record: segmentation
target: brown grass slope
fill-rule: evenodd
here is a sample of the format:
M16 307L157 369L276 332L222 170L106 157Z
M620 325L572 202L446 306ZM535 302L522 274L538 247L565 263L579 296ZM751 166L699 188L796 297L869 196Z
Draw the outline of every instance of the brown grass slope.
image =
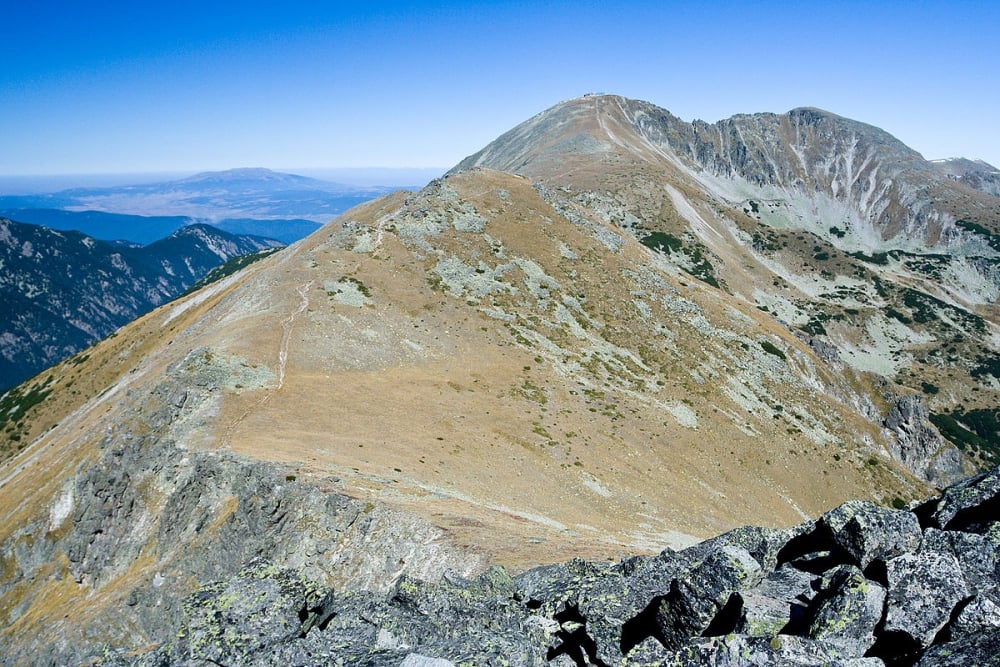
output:
M659 256L581 208L571 221L547 204L526 179L481 170L449 179L403 201L403 194L362 207L298 245L220 284L155 312L93 349L85 360L52 371L56 389L79 376L78 395L59 390L35 409L38 428L59 422L2 468L6 534L24 522L25 514L50 506L69 473L88 461L88 449L123 407L140 400L165 374L201 371L213 383L171 428L179 443L193 450L221 449L288 464L301 475L337 476L343 490L424 513L463 542L482 547L504 563L525 564L576 554L594 556L663 548L677 531L702 537L748 521L788 525L852 497L905 497L924 490L886 455L885 433L859 413L868 386L860 376L833 373L800 342L750 306L678 273Z

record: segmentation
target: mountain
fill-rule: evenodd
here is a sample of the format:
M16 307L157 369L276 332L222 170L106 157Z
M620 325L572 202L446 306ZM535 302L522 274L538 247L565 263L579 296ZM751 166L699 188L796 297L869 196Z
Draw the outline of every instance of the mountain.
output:
M872 524L871 538L910 543L920 529L909 519L900 531L884 515L989 464L997 449L988 431L997 401L995 311L997 199L947 177L880 130L817 110L738 117L714 125L685 123L653 105L611 96L590 96L562 103L519 126L417 193L397 192L360 205L300 242L154 311L2 397L21 438L0 467L0 645L12 663L157 660L226 660L274 643L321 652L285 658L306 663L347 656L345 628L361 628L354 645L376 664L436 664L406 653L411 646L460 662L491 654L505 631L489 621L510 615L534 643L518 664L601 664L635 639L651 652L675 646L660 627L661 603L688 599L698 622L681 621L688 637L732 625L712 622L717 606L742 619L735 593L763 594L756 579L793 560L813 574L829 573L823 601L850 582L858 590L881 581L892 549L871 560L856 553L849 573L835 548L867 549L869 537L836 543L844 525ZM743 533L742 552L705 546L641 582L630 578L666 547L681 548L749 522L776 530ZM484 624L480 653L451 653L430 630L417 638L401 632L408 612L427 618L443 608L451 634ZM579 596L596 571L610 572L637 597L620 607L595 583L595 607ZM849 501L882 505L867 519L842 511L819 528L789 529ZM971 528L973 509L926 527L978 534L939 540L992 540ZM717 565L745 585L712 587L712 600L677 598L702 588ZM436 597L412 578L461 588L475 612ZM600 655L590 653L588 615L601 625ZM513 583L491 563L518 571L548 564ZM557 649L575 636L576 654Z
M232 233L251 233L291 243L307 235L349 208L395 189L387 186L357 187L258 168L200 173L180 180L113 187L76 188L48 194L0 196L0 214L11 218L61 229L74 229L105 240L121 239L148 244L188 224L209 223Z
M104 243L78 232L53 230L0 218L0 265L4 266L0 282L3 306L0 311L2 325L0 355L0 391L8 389L45 368L76 353L148 311L180 295L213 268L235 257L280 245L267 239L234 236L203 224L184 227L165 238L146 246Z
M1000 196L1000 170L993 166L981 160L970 160L962 158L949 159L932 161L932 165L942 174L968 186L996 197Z
M152 243L173 233L185 226L193 223L193 219L183 216L147 216L129 215L99 211L70 211L46 208L20 208L0 211L0 216L23 223L45 227L54 230L79 232L96 239L111 241L119 240L127 243L144 245Z
M688 272L765 311L805 340L830 362L878 374L924 395L942 430L986 462L1000 462L998 396L1000 385L1000 309L1000 199L967 186L954 175L997 171L981 162L949 174L878 128L815 109L797 109L785 114L740 115L715 124L687 123L650 104L612 96L590 96L560 104L518 126L460 164L456 171L482 166L526 175L570 204L601 209L606 220L627 230L639 241L664 253Z
M0 209L0 216L61 231L78 231L99 240L146 245L163 238L189 225L202 224L197 219L186 216L155 216L131 215L92 210L80 211L40 208ZM274 239L287 245L307 236L318 229L321 225L310 220L300 219L277 219L227 218L210 223L213 227L235 235L250 235Z

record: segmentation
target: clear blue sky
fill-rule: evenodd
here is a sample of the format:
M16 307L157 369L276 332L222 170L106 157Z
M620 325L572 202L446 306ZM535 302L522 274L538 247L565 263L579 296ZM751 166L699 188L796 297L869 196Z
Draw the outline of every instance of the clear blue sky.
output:
M53 2L8 2L0 17L0 175L192 171L256 165L279 169L331 167L449 167L519 122L561 100L592 92L612 92L654 102L684 119L716 120L735 114L814 106L882 127L928 157L980 157L1000 167L1000 2L521 2L232 2Z

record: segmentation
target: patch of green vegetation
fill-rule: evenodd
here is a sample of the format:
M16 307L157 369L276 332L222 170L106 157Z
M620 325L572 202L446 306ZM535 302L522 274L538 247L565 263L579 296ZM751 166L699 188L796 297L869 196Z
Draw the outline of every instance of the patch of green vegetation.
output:
M208 285L218 281L233 274L251 264L267 257L282 249L283 248L272 248L236 257L210 271L208 274L194 284L184 295L192 293Z
M696 246L693 248L689 249L687 253L693 264L692 268L687 272L692 276L714 287L719 288L719 284L715 276L714 267L708 259L701 251L700 247Z
M760 344L761 348L766 352L770 354L778 357L785 361L786 357L784 352L772 343L769 341L761 341Z
M978 234L986 238L988 244L996 251L1000 252L1000 235L995 234L985 227L973 222L965 220L960 220L956 222L956 226L968 231Z
M936 279L941 279L943 275L943 269L946 268L951 258L944 255L914 255L899 253L903 257L905 266L912 271L923 274Z
M817 318L812 318L806 324L799 327L800 330L812 336L827 335L827 332L822 322Z
M884 299L889 297L889 291L885 284L881 280L878 276L872 276L871 280L874 287L879 296Z
M551 434L539 423L535 421L532 431L536 434L550 441L552 438Z
M907 507L907 503L901 498L897 496L891 501L891 505L894 509L901 510L905 509Z
M813 259L820 261L824 261L829 259L830 257L829 253L824 251L820 251L822 252L817 252L813 254Z
M971 377L982 378L989 375L994 377L1000 379L1000 355L993 354L988 356L981 356L976 359L976 366L970 372Z
M363 283L359 280L351 276L347 276L340 281L343 282L350 282L354 284L362 295L367 298L371 298L371 293L368 287Z
M939 388L935 385L931 383L925 381L921 383L922 387L922 390L925 395L934 395L939 393Z
M541 405L547 404L548 400L546 395L543 389L534 384L526 378L521 386L515 388L515 392L525 398Z
M4 436L8 443L0 443L0 447L6 455L11 443L21 443L22 439L26 437L29 425L25 423L24 418L30 410L42 402L52 391L49 386L53 380L50 376L44 383L38 382L26 389L21 385L10 390L0 397L0 429L4 429ZM24 444L18 444L18 449L23 448Z
M903 294L903 304L913 312L913 320L919 323L928 323L940 321L939 313L944 312L953 321L980 333L984 333L986 329L986 323L981 317L965 310L951 305L925 293L909 288L905 288Z
M44 384L36 383L22 392L23 385L11 389L0 398L0 429L9 424L21 425L22 420L29 410L43 401L52 391L48 388L52 378L48 378Z
M842 239L846 236L846 231L842 230L838 227L832 225L829 229L830 233L835 236Z
M860 251L858 252L848 253L849 256L867 263L879 265L888 265L889 254L886 252L878 252L868 255Z
M994 409L978 409L967 412L957 411L948 414L931 413L930 420L943 436L968 454L976 456L991 467L1000 464L1000 408Z
M781 249L782 245L778 241L776 235L769 230L765 232L754 231L752 235L752 247L759 252L767 251L771 252L775 252Z
M445 288L441 276L432 273L427 277L427 281L432 290L437 291L444 292Z
M640 243L657 252L664 253L670 251L680 251L683 247L683 241L679 238L670 234L662 232L652 232L640 239Z
M905 325L913 324L913 320L894 308L890 307L885 307L885 314L889 317L895 319Z
M700 244L695 244L687 247L682 239L665 232L652 232L640 238L640 243L653 250L662 254L668 254L672 252L682 253L686 255L692 266L685 271L694 277L715 287L719 287L712 264L702 251Z

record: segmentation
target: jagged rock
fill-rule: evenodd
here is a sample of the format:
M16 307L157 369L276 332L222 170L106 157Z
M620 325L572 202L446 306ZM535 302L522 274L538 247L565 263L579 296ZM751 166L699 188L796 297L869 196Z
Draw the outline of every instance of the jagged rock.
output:
M994 524L995 528L984 535L955 531L945 531L929 528L924 533L924 537L920 547L920 552L933 551L952 554L956 558L962 570L965 580L971 591L978 592L994 588L1000 580L1000 524Z
M236 577L225 582L204 587L184 603L185 621L178 636L176 651L188 659L209 661L219 663L235 662L246 664L257 654L269 652L272 647L306 635L316 624L310 617L309 611L318 607L324 595L287 571L261 563L242 569Z
M398 667L454 667L454 663L448 660L437 658L432 658L413 653L407 655Z
M887 633L897 633L910 638L921 647L930 646L938 632L946 625L956 604L969 593L958 562L953 555L937 552L926 552L915 555L905 554L887 562L888 593L887 614L884 628Z
M929 503L929 523L932 527L980 533L988 529L990 523L1000 520L1000 468L995 468L954 485L945 490L937 501Z
M726 546L738 547L747 551L759 564L764 571L771 571L777 566L779 553L785 544L790 540L806 531L808 524L802 524L790 529L773 529L750 526L742 526L692 546L681 552L689 559L700 559Z
M772 637L784 631L791 634L796 634L791 628L804 627L807 620L807 612L816 594L820 577L785 564L771 573L754 589L741 593L743 601L743 616L736 629L738 633L759 637Z
M886 560L915 549L920 544L921 532L917 518L910 512L887 509L866 501L849 501L822 516L819 524L830 531L834 543L862 569L867 568L876 559Z
M695 642L676 651L671 664L680 667L699 667L709 665L716 667L744 667L750 665L781 665L785 667L814 667L821 665L832 667L884 667L883 661L877 658L856 658L843 656L838 648L826 643L796 636L780 635L769 638L740 635L729 635Z
M784 534L757 528L735 531L679 552L629 558L615 564L571 560L514 576L496 566L473 580L452 572L433 584L405 574L383 595L365 591L336 592L290 568L278 568L264 561L199 590L184 600L182 630L176 639L143 655L109 654L102 664L157 666L207 660L253 665L310 664L392 666L413 665L504 664L525 667L640 665L738 666L759 665L873 667L917 664L931 666L989 664L1000 640L1000 587L989 582L995 567L995 523L983 535L929 528L922 543L913 541L912 515L852 502ZM889 585L887 590L853 562L864 563ZM827 544L831 551L812 551Z
M894 434L896 438L893 454L912 472L922 478L939 486L955 483L966 474L962 464L962 455L956 446L946 441L929 421L929 412L920 395L915 394L900 396L890 393L886 396L892 405L884 421L885 428Z
M669 593L660 599L656 612L656 621L659 633L658 638L669 648L676 648L688 637L706 632L714 621L726 624L726 620L719 617L729 614L735 615L729 625L735 626L742 601L734 593L757 585L764 576L760 565L747 550L741 547L727 545L708 555L705 560L691 570L681 579L674 580ZM729 630L720 628L720 634Z
M961 640L939 644L928 649L916 664L916 667L1000 667L1000 630L993 630L976 634Z
M959 607L960 610L948 628L949 633L952 640L959 640L973 636L980 632L987 630L1000 630L1000 588L995 587L989 591L978 594Z
M826 574L823 578L817 604L808 631L808 637L829 643L842 649L848 655L861 658L875 642L874 630L882 618L886 591L880 586L867 580L861 570L850 565L837 567Z

